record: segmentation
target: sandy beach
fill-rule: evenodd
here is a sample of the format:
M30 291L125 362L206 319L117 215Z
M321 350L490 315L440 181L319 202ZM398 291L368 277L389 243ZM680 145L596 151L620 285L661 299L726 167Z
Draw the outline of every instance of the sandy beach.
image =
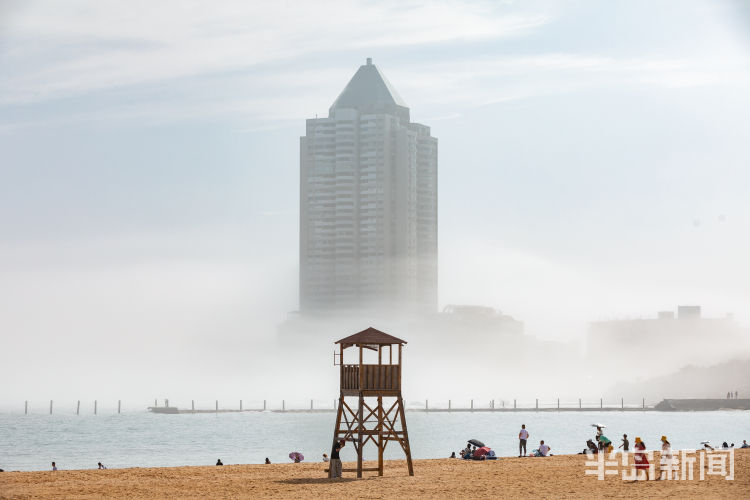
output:
M317 463L159 468L144 468L0 473L0 499L50 498L291 498L347 497L356 498L455 498L461 496L489 496L505 498L699 498L743 498L750 487L750 449L735 451L735 478L729 481L718 475L709 475L702 481L698 480L698 465L694 466L695 478L691 481L624 481L620 474L607 476L602 482L594 475L586 475L586 457L582 455L567 455L542 458L502 458L496 461L475 462L452 459L415 460L415 476L409 478L404 461L388 461L382 478L367 472L364 478L357 480L352 473L345 474L343 480L329 480L323 471L325 464Z

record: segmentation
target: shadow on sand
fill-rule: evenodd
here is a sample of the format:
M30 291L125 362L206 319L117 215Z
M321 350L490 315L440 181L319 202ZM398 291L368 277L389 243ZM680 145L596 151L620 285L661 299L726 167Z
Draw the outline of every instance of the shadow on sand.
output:
M322 484L339 483L356 481L356 478L345 478L331 479L326 477L324 478L301 478L280 480L276 483L287 484Z

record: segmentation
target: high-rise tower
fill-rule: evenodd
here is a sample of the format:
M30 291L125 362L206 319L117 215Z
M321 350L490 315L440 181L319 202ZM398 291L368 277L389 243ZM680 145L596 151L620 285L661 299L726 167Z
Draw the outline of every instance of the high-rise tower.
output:
M409 108L368 57L330 108L328 118L307 119L306 134L300 141L300 308L303 313L376 311L433 312L437 306L437 139L430 136L430 127L410 122Z

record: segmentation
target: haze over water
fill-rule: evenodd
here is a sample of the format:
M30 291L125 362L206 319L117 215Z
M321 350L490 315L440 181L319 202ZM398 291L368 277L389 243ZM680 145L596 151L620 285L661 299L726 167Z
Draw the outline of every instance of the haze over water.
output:
M274 463L288 463L290 451L301 451L308 461L321 461L322 453L330 453L333 413L307 414L256 412L233 414L160 415L131 412L118 415L16 415L0 414L0 468L7 470L46 470L52 460L62 469L95 468L99 460L109 468L196 465L213 465L219 457L226 464L262 463L267 456ZM700 449L700 441L709 440L716 446L725 440L741 446L742 439L750 439L750 421L742 411L692 412L691 413L629 412L495 413L430 413L406 412L413 458L447 458L452 451L460 451L469 439L480 439L500 456L517 456L517 436L521 423L525 423L530 432L529 451L543 438L555 454L578 453L585 447L585 441L595 435L590 423L602 423L608 426L605 433L617 446L623 433L628 433L632 445L635 436L641 436L650 449L657 449L661 434L667 434L674 449ZM386 458L403 459L403 454L396 442L386 449ZM377 459L376 447L365 447L365 459ZM342 460L354 460L356 456L352 449L344 448Z

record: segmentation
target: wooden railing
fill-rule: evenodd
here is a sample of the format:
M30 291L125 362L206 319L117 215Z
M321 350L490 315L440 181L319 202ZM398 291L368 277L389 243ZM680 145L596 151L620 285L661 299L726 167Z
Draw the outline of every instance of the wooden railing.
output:
M374 390L400 390L399 365L361 365L363 377L360 385L360 365L343 365L341 385L341 389Z

